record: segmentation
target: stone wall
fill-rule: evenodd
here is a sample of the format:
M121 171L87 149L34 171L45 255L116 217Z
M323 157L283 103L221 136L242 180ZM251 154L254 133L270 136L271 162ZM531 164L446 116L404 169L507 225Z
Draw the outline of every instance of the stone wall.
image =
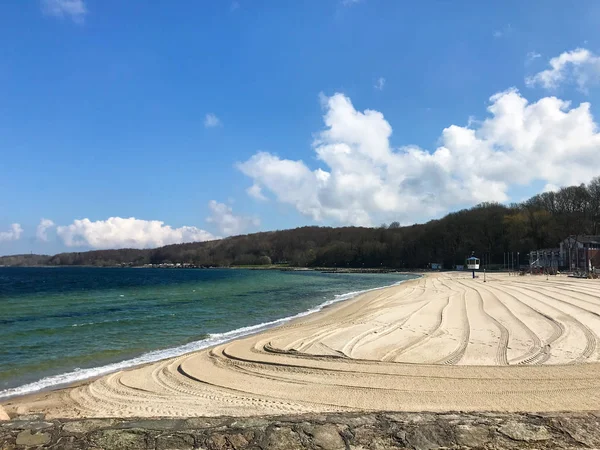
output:
M525 414L471 413L430 414L426 413L362 413L350 414L309 415L253 418L197 418L46 420L40 415L24 416L0 423L0 444L2 449L46 448L59 449L198 449L213 450L230 449L277 450L312 449L317 450L442 449L503 449L508 448L551 449L600 448L600 413Z

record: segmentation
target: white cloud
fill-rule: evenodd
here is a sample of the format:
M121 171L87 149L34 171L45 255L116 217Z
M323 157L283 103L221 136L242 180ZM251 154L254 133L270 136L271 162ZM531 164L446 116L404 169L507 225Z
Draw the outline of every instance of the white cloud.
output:
M542 56L541 54L534 51L531 51L527 53L527 62L531 62L538 58L539 58Z
M216 127L221 125L221 121L220 120L216 115L212 113L208 113L205 117L204 126L207 128L211 128Z
M42 218L39 225L37 226L36 235L37 239L41 241L46 242L48 241L47 230L55 226L54 222L52 220L48 219Z
M581 91L585 91L589 85L595 84L600 81L600 57L586 49L579 48L572 51L564 52L558 56L553 58L549 61L550 68L525 79L527 86L532 87L538 85L548 89L555 89L562 83L575 83Z
M62 17L69 16L75 23L82 24L87 13L87 9L83 0L42 0L42 9L45 14L57 17Z
M544 192L556 192L560 190L560 187L556 185L551 183L548 183L544 186L543 191Z
M210 223L215 225L221 234L225 235L225 236L241 234L250 228L259 226L260 222L258 218L254 217L236 216L233 212L232 208L228 205L212 200L209 203L209 207L211 211L211 215L206 220Z
M370 225L392 220L407 222L422 221L457 208L468 206L484 201L508 201L508 187L539 181L552 185L570 185L588 181L600 172L600 138L588 102L572 108L568 102L552 97L543 98L531 104L514 88L490 97L489 116L481 121L471 121L467 127L452 125L442 131L439 147L431 152L415 146L392 148L389 140L393 129L380 112L371 110L357 111L347 97L339 93L324 99L326 129L317 135L313 145L320 168L310 168L304 161L283 159L271 153L259 152L237 167L255 183L270 192L279 202L292 205L302 214L316 221L325 220L342 224Z
M0 232L0 242L7 241L19 240L23 232L23 229L20 224L16 223L12 223L10 227L9 231L4 231Z
M260 201L264 201L268 200L264 195L262 192L262 188L258 185L256 184L251 185L246 191L248 195Z
M211 240L217 238L209 232L192 226L185 226L178 228L172 228L161 221L153 220L149 221L133 218L112 217L105 220L92 221L88 219L76 220L70 225L57 227L57 234L67 247L87 246L97 249L126 248L145 248L158 247L170 244Z
M511 25L509 24L505 26L500 30L495 30L493 33L493 37L498 39L499 38L505 37L511 34L513 30Z
M374 86L376 90L383 90L386 81L384 77L379 77Z

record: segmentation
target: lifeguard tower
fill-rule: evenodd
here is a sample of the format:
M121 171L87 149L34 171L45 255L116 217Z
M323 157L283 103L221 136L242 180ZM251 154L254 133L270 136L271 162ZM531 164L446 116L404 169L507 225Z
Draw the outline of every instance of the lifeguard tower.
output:
M475 270L479 270L480 266L480 259L472 255L472 256L466 259L466 265L468 270L472 270L472 273L474 279L475 277Z

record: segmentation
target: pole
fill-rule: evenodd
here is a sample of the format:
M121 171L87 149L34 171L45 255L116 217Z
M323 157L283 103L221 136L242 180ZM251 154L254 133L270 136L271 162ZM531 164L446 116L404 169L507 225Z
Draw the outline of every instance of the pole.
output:
M521 253L517 252L517 272L520 272L519 255Z

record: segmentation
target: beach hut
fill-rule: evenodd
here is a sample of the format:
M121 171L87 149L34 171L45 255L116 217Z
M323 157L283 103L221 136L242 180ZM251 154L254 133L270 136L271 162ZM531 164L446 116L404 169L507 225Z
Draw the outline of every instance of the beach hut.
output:
M480 264L480 259L472 255L472 256L466 259L466 265L468 270L472 270L473 278L475 278L475 270L479 270Z

